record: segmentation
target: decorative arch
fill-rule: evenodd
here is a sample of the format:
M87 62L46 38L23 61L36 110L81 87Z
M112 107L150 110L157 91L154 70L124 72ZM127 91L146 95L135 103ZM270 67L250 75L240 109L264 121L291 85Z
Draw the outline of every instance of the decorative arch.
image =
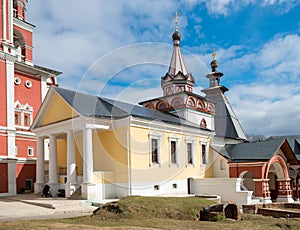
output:
M173 108L177 108L182 105L183 105L183 99L180 97L176 97L172 100L171 105Z
M206 108L206 104L204 100L198 99L197 102L197 108L201 110L205 110Z
M271 166L273 166L275 169L277 173L278 178L282 179L285 178L290 178L289 171L287 164L283 157L279 155L274 155L269 161L267 165L267 167L265 171L264 178L267 179L270 171Z
M17 100L14 104L14 108L18 109L22 109L22 107L21 103Z
M208 112L213 113L215 113L215 108L214 104L210 103L208 105L207 111L208 109Z
M195 99L191 96L190 95L187 99L187 104L190 108L191 107L195 108L196 104Z
M162 110L168 109L169 108L169 104L165 101L163 100L161 100L157 103L156 108L156 109L161 111Z
M201 118L203 119L200 121L200 127L203 128L207 128L207 124L205 118Z
M146 103L144 106L144 107L152 109L155 109L153 104L149 102L150 103Z
M249 191L255 191L255 184L253 180L254 177L253 176L252 172L246 171L244 171L240 173L239 178L243 179L242 180L242 189L245 189Z

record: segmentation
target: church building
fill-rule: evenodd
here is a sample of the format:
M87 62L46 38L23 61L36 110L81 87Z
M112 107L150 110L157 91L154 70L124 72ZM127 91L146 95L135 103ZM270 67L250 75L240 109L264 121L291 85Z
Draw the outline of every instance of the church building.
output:
M49 90L30 129L37 135L37 156L36 179L34 190L36 194L41 193L44 185L48 184L54 197L63 189L66 197L80 197L90 200L98 200L136 195L153 196L164 195L211 194L221 196L223 201L235 201L239 204L268 203L274 201L283 201L292 202L294 198L299 198L299 158L300 152L299 137L278 137L271 140L259 142L249 142L225 94L228 89L220 84L223 73L219 72L215 52L211 64L212 71L206 75L209 83L208 88L202 90L205 96L198 95L194 91L195 78L188 70L180 49L181 36L178 30L176 17L176 27L172 36L173 50L167 72L161 79L162 96L141 102L137 106L127 103L57 87L53 85ZM49 140L49 161L45 161L46 141Z
M32 36L35 26L26 21L26 0L2 0L0 3L1 14L0 19L0 35L1 39L0 52L0 77L1 81L0 88L0 168L0 196L7 195L14 195L18 192L33 191L33 186L36 176L36 136L29 129L50 86L57 85L56 77L60 72L33 64L33 53Z

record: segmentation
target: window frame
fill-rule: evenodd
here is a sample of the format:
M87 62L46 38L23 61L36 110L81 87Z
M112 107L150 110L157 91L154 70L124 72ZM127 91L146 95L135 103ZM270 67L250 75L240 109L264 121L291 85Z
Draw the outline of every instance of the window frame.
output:
M27 156L33 157L34 155L34 146L28 146L27 151ZM31 149L32 154L29 154L30 152Z
M179 167L179 146L178 141L179 143L179 138L177 137L169 137L169 166L171 167L175 166ZM172 142L175 143L175 162L172 162Z
M208 143L206 142L201 142L200 145L201 163L203 165L207 165L208 163ZM204 153L204 157L203 154L203 146L205 146Z
M195 147L194 146L194 140L190 139L186 139L185 142L186 140L186 146L185 144L186 150L186 165L189 166L194 166L195 164L195 158L194 151ZM188 145L192 146L191 147L191 152L190 154L189 153L189 149ZM189 160L190 156L189 155L190 155L191 154L191 159L190 159ZM191 162L189 161L191 160Z
M161 167L161 135L157 133L150 133L149 136L149 166L152 167L158 166ZM156 140L157 142L157 162L154 162L153 159L152 140Z

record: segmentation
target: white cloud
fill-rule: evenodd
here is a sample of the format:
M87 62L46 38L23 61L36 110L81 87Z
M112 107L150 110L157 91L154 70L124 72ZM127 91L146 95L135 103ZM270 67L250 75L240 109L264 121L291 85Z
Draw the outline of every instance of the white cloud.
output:
M297 35L287 35L284 37L277 37L273 40L263 46L261 50L255 53L246 54L242 56L237 55L238 49L228 49L235 52L230 52L229 59L225 59L225 63L220 65L230 72L229 67L233 71L247 72L249 68L255 67L256 78L251 81L248 85L234 85L228 93L228 97L238 116L247 134L279 135L290 134L292 131L295 134L300 132L295 126L300 121L300 107L297 105L300 99L300 94L299 77L300 69L299 65L300 61L300 37ZM227 77L230 78L230 75L225 71ZM247 75L245 75L244 81L247 81Z
M31 23L38 24L34 34L34 59L36 64L56 69L64 72L64 76L59 78L59 84L64 87L99 93L105 88L108 96L135 103L139 101L162 95L159 85L151 86L151 77L160 81L160 77L165 74L171 57L172 47L171 35L174 29L173 14L177 11L190 9L191 14L193 8L205 6L211 15L222 15L227 16L251 4L255 4L259 7L273 7L285 13L295 7L296 1L273 0L261 2L257 0L226 0L222 1L212 0L207 1L199 0L180 1L177 5L172 1L144 1L138 0L114 1L89 0L89 5L84 1L58 0L42 1L31 0L28 4L27 17ZM199 47L183 47L182 51L188 69L196 79L195 93L200 93L200 89L209 85L205 76L208 71L211 58L212 46L217 48L217 58L219 62L219 70L226 74L222 81L230 83L237 80L232 78L240 77L239 85L232 84L228 96L247 133L264 134L283 134L289 130L296 131L295 124L299 122L300 111L296 106L299 100L300 90L297 86L300 70L300 36L295 34L277 36L258 50L249 52L249 48L241 45L234 45L227 48L218 48L213 44L204 44ZM187 17L192 17L198 24L194 26L201 38L202 22L201 15L182 15L180 19L180 31L184 34L188 21ZM111 88L107 87L107 83L113 79L120 84ZM167 42L161 44L155 43L141 46L140 42L152 42L157 41ZM249 79L248 72L257 76L254 80ZM127 79L129 84L122 85ZM157 65L155 69L148 65ZM161 66L166 67L163 71Z
M264 1L258 0L209 0L204 2L206 2L206 7L209 13L209 14L217 16L221 15L226 16L228 16L248 6L249 5L257 5L255 6L260 7L264 8L267 7L271 7L275 14L285 14L295 7L300 4L299 0L262 0Z

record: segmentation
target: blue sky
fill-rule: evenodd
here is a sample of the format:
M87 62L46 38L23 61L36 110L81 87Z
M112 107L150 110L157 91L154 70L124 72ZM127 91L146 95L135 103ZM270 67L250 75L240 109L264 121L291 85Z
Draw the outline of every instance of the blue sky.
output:
M179 30L181 34L181 48L188 70L196 79L195 93L201 94L201 89L208 87L208 82L205 76L210 70L211 52L216 49L220 72L224 73L221 83L230 89L226 94L244 129L247 134L276 135L300 134L300 108L299 104L300 98L300 0L181 0L176 1L160 0L91 0L87 1L55 0L29 0L27 11L27 20L36 26L34 34L34 60L36 64L62 71L63 75L57 77L61 87L83 91L134 103L162 95L160 87L160 78L167 72L172 50L172 41L171 36L174 31L174 16L176 11L180 12L179 23Z

